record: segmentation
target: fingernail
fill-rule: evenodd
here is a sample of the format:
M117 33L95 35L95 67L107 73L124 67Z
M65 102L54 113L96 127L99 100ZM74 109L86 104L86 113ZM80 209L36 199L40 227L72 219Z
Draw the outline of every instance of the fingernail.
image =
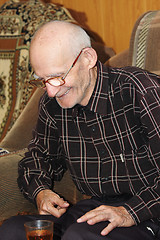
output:
M82 222L82 219L80 218L78 219L77 220L78 223Z
M67 207L69 204L68 202L64 202L64 203Z
M102 230L101 235L105 236L107 234L105 233L107 232L103 231Z
M88 220L87 222L88 224L92 224L94 222L92 220Z

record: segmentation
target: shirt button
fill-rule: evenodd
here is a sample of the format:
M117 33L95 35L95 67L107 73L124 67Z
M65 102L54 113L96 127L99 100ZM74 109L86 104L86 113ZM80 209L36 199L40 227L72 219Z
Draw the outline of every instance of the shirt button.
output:
M92 128L93 133L94 131L95 133L96 128L94 125Z
M83 109L84 108L80 108L79 111L79 117L82 117Z
M108 181L109 179L109 177L102 177L101 179L104 183L104 181Z
M106 177L104 179L105 181L109 181L107 180L110 178Z

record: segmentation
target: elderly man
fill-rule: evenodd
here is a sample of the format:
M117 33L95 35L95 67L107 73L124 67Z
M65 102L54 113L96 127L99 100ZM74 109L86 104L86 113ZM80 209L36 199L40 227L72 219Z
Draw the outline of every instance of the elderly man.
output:
M29 151L19 164L19 171L18 184L25 197L36 203L40 216L22 216L11 218L3 224L0 230L0 239L24 239L23 226L24 222L34 218L51 219L61 231L61 240L76 239L99 240L103 239L122 240L147 240L160 239L159 221L160 215L160 85L160 77L146 71L133 67L127 67L120 69L106 67L97 60L97 54L91 46L90 39L83 29L73 24L61 21L54 21L43 25L35 34L30 45L30 59L34 72L30 83L38 87L44 88L45 92L40 102L38 120L33 139L29 145ZM60 180L68 168L72 178L79 191L92 197L82 201L72 207L53 190L54 181ZM10 234L6 233L10 228Z

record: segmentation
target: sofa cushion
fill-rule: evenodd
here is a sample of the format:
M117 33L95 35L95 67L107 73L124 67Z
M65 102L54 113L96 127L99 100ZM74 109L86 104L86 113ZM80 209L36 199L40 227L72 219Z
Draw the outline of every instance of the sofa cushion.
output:
M31 140L32 136L32 131L35 127L37 121L38 115L38 110L39 100L42 95L44 92L44 90L39 88L40 89L36 89L36 90L28 102L26 106L20 115L11 129L6 135L0 143L0 147L1 147L11 152L14 151L23 149L27 147L30 140Z
M34 205L24 198L17 185L17 178L18 174L17 171L18 161L23 158L24 152L27 150L22 150L13 154L8 154L5 156L1 156L0 159L0 221L4 220L19 213L23 212L36 213L37 211Z

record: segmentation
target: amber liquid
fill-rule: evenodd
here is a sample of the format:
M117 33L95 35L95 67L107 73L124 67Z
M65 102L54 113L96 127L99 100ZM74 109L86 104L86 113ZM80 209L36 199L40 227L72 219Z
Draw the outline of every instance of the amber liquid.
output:
M32 231L28 233L27 234L27 240L53 240L53 235L50 231L46 230L34 230L36 231Z

